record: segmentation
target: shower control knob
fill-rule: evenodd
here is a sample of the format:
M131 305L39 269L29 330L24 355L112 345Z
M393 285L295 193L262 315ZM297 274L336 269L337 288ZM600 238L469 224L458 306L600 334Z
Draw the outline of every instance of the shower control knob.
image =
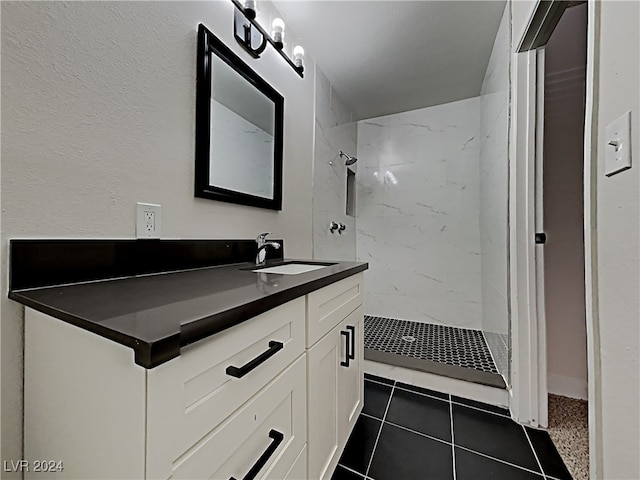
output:
M337 224L339 225L338 230L339 234L343 234L341 233L347 229L346 225L342 223Z
M330 231L332 234L337 230L339 230L340 226L340 224L336 222L332 221L331 220L330 227Z

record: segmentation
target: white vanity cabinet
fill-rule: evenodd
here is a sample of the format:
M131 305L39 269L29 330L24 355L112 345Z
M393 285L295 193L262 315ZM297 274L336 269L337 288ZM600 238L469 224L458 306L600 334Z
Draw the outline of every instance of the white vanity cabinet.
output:
M27 307L25 313L25 459L29 461L62 461L63 470L45 473L25 471L25 478L200 479L329 479L363 405L363 351L362 272L314 291L181 349L179 356L148 370L134 363L130 348Z
M363 369L364 340L363 333L363 275L359 273L308 295L307 310L308 402L308 479L330 479L350 434L362 409L364 392Z

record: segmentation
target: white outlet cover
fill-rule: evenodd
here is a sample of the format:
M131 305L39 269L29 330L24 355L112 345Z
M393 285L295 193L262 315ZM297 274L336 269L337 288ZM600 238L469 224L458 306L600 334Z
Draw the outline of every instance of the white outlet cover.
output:
M607 126L605 138L606 143L603 147L606 153L605 164L605 175L610 176L625 170L631 168L631 112L628 112L623 115Z
M136 238L142 238L159 239L161 236L161 205L155 204L142 203L138 202L136 205ZM153 218L151 222L148 221L148 212L151 213Z

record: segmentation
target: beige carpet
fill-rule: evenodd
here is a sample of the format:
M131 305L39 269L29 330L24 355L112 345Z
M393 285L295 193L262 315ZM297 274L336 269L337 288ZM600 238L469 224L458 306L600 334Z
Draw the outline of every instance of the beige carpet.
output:
M589 475L588 432L587 402L583 400L578 400L556 395L549 395L549 423L548 432L564 462L575 480L588 480Z

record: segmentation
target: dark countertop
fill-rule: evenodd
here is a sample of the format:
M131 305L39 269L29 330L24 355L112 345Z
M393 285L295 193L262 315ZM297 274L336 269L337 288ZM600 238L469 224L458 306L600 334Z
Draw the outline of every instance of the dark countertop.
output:
M191 270L77 284L10 291L9 297L31 308L100 335L133 349L136 363L146 368L152 368L180 355L180 348L240 323L296 298L367 269L369 264L361 262L339 262L321 269L294 275L271 274L252 272L252 263L242 263ZM290 262L295 260L267 262L267 266ZM305 263L323 263L319 262L299 260Z

